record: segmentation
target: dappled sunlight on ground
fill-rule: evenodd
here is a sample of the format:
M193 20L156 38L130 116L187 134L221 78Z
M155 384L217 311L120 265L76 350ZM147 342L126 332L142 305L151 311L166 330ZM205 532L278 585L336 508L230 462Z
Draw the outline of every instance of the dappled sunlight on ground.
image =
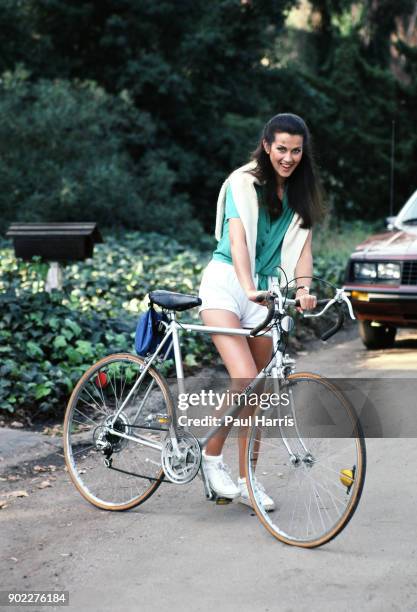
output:
M327 343L318 343L297 354L297 371L313 371L330 378L417 378L417 330L399 330L394 347L390 349L380 350L367 350L361 342L357 328L351 327L339 333L337 337Z
M399 370L405 373L411 371L417 373L417 331L411 331L401 330L398 333L394 347L392 349L373 351L368 351L364 350L360 356L360 360L364 368L374 370Z

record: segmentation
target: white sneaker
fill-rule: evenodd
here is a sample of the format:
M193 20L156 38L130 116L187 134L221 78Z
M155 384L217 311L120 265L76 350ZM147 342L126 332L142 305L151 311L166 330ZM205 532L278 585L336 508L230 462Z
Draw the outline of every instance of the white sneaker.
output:
M216 456L205 455L203 452L202 460L203 468L208 480L210 487L218 496L233 499L239 497L241 493L240 490L232 480L229 474L229 469L223 462L222 455Z
M267 495L263 486L255 477L255 484L257 491L259 495L260 501L264 509L269 512L275 509L275 504L272 498ZM241 494L239 501L240 502L250 507L253 507L246 482L246 478L239 478L238 483Z

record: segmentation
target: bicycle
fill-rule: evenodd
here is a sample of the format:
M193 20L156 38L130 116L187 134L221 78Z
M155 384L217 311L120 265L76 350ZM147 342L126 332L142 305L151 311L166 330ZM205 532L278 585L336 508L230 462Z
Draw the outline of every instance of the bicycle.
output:
M271 402L272 392L267 393L267 403L256 407L248 430L246 446L246 476L251 503L260 521L274 537L287 544L313 548L330 541L342 531L354 514L362 493L366 470L366 450L362 427L353 407L335 385L319 375L305 372L295 374L295 361L285 353L285 341L294 324L287 312L290 307L299 305L298 300L287 298L276 283L266 295L268 306L266 319L253 330L213 327L176 321L176 312L188 310L200 304L199 297L159 290L149 293L150 301L165 310L168 316L163 337L156 351L145 358L126 353L109 355L91 366L80 379L73 391L66 410L64 426L65 461L72 481L85 499L101 509L120 511L135 507L147 500L163 482L187 485L200 473L207 498L222 503L211 490L201 461L203 448L227 421L239 414L242 406L234 404L221 414L220 424L213 425L201 439L178 424L177 406L166 380L155 366L173 348L177 382L181 385L184 379L179 329L193 332L235 334L254 337L261 332L272 336L273 348L271 360L240 395L247 398L269 382L281 398L286 394L287 404ZM320 317L331 307L337 308L338 321L321 336L324 340L336 333L344 323L343 304L347 305L350 317L354 318L350 302L342 290L338 288L332 298L317 301L322 311L303 315ZM256 474L260 474L269 494L276 498L277 510L268 513L262 506ZM318 434L313 428L322 419ZM281 416L284 406L291 414Z

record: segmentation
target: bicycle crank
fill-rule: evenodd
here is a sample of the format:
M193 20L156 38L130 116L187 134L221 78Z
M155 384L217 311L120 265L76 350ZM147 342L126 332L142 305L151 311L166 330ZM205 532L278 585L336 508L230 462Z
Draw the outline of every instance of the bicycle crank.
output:
M170 436L165 439L161 454L161 461L164 472L168 480L176 484L186 484L192 481L199 471L201 462L201 447L196 437L189 432L179 430L177 433L178 453L174 450L173 443Z

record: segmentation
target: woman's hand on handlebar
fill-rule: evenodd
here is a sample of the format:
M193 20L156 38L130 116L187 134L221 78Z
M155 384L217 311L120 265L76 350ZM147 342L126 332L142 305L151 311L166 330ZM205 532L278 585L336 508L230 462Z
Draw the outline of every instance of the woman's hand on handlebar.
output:
M265 296L270 295L269 292L265 291L253 290L248 290L247 289L246 294L249 300L264 306L268 306L268 302L266 299L262 299L263 297L265 298Z
M297 306L296 310L299 312L303 312L305 310L311 310L315 308L317 304L317 300L316 296L312 295L307 292L304 292L301 288L296 294L296 299L298 299L300 303L300 306Z

